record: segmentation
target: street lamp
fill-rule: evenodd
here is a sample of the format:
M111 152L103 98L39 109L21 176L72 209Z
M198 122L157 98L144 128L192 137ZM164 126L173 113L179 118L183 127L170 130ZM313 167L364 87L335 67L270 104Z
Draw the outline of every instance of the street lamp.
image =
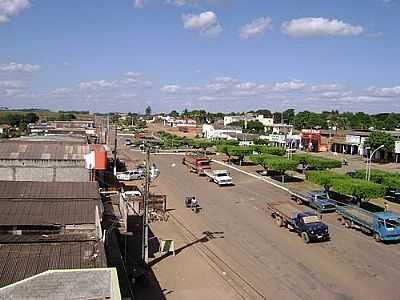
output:
M374 155L378 150L382 149L385 145L380 145L378 148L373 151L372 152L368 159L367 157L366 175L366 180L368 181L370 180L371 172L371 165L372 159Z

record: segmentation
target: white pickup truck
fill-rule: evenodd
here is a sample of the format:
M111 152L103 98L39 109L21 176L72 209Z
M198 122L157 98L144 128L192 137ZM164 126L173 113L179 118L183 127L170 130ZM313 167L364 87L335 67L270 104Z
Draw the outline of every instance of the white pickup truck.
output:
M210 178L210 182L211 181L219 185L219 186L228 185L233 185L232 178L227 170L213 170L215 171L210 170L206 170L205 169L204 174Z

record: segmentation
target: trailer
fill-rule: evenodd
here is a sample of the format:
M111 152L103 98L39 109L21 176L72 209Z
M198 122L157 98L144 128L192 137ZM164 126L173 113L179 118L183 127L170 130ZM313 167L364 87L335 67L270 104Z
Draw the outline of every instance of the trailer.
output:
M298 204L306 205L311 207L322 213L336 212L336 202L329 198L329 194L323 191L318 191L302 192L294 190L289 190L290 198Z
M182 162L182 164L188 167L190 171L195 173L199 175L204 175L206 170L211 170L210 164L210 160L208 157L197 154L187 154L183 157Z
M384 241L400 240L400 215L392 212L376 212L376 213L368 211L357 206L349 205L344 206L338 206L336 211L338 215L339 219L346 228L355 228L373 236L377 242Z
M209 181L217 184L220 186L233 185L232 178L227 170L205 170L204 173L208 178L209 176Z
M301 237L305 243L309 243L311 241L326 241L330 239L328 226L322 222L319 216L313 211L304 211L297 205L293 203L281 201L268 204L267 208L274 219L278 227L287 227L289 230L294 231Z

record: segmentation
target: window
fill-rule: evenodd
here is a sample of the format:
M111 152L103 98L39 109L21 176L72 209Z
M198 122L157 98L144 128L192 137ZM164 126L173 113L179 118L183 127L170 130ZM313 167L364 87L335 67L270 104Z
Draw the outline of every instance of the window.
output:
M301 219L303 220L305 224L315 223L316 222L320 222L320 219L317 217L319 216L313 215L309 216L306 216Z
M385 222L386 224L386 228L395 228L399 226L400 226L400 219L398 218L396 219L386 219Z

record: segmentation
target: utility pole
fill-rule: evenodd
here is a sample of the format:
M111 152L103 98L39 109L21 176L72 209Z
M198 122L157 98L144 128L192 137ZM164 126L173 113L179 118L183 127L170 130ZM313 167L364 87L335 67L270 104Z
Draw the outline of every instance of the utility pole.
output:
M143 222L142 243L142 258L143 260L147 265L148 261L148 207L150 180L149 176L150 174L150 146L148 143L146 146L146 154L145 177L144 198L144 207Z
M117 126L115 126L115 131L114 148L114 169L113 171L115 177L117 174Z

